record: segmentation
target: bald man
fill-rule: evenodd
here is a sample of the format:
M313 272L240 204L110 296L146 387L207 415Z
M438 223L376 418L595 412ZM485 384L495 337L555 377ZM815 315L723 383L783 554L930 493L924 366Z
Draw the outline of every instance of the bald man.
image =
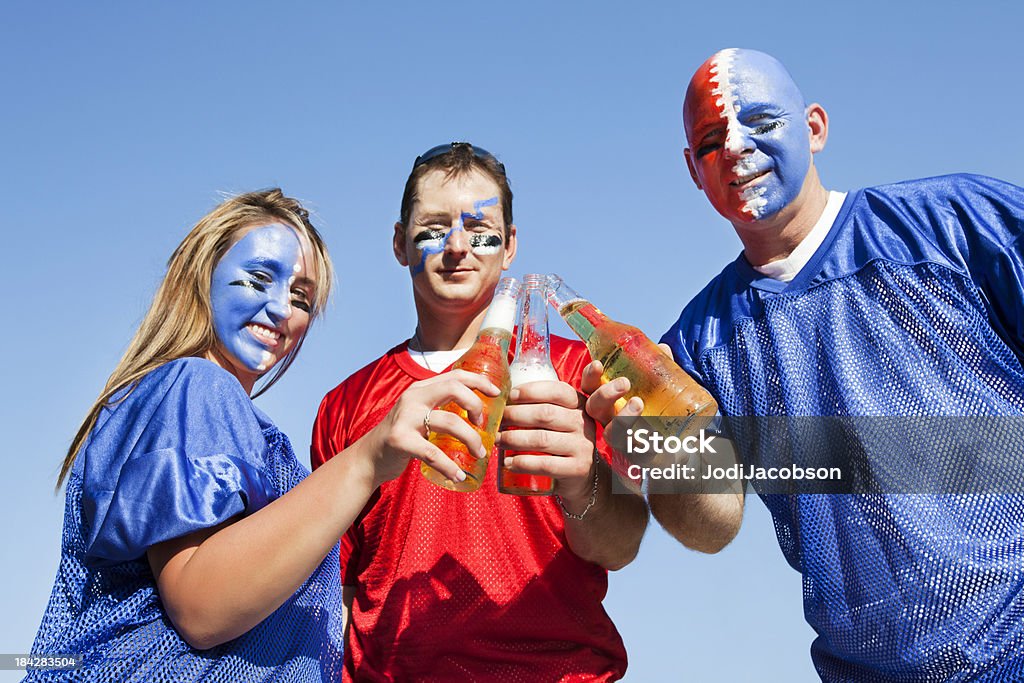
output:
M774 517L779 543L789 563L803 575L805 616L818 635L810 650L818 673L828 681L1024 680L1024 496L995 494L984 474L996 459L1014 473L1024 470L1021 418L1024 408L1024 192L1020 187L980 176L954 175L844 192L826 191L813 162L828 138L828 117L822 105L808 104L784 67L767 53L730 48L712 55L693 76L684 99L685 159L693 181L738 234L744 250L688 304L662 341L670 346L676 360L712 392L725 416L805 416L834 417L901 416L900 428L919 431L929 449L905 449L884 430L867 438L860 422L818 449L843 469L858 473L857 485L837 484L843 494L810 495L800 482L773 488L771 481L754 482ZM965 438L963 426L996 415L1011 427L994 446ZM687 521L679 496L651 496L651 511L671 532ZM959 479L929 479L922 470L954 471L959 467L981 478L972 495L956 495ZM769 460L780 455L777 438L772 451L748 442L741 455ZM929 441L932 428L959 442ZM923 423L922 416L966 416L960 417Z

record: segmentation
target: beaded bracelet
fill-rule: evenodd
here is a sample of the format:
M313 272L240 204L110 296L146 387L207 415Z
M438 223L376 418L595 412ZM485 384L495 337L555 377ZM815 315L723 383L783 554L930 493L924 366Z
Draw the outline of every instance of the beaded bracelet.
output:
M599 467L596 461L597 454L595 450L593 486L590 498L582 513L576 514L569 512L564 504L563 499L557 493L555 497L564 515L570 519L579 521L583 519L595 504L598 491L598 473Z

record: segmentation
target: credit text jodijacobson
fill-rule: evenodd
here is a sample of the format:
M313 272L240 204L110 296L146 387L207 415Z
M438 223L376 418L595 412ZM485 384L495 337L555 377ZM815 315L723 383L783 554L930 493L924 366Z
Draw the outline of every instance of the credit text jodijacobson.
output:
M694 480L698 478L705 480L746 480L750 481L791 480L842 480L842 473L839 467L825 468L802 467L794 464L782 467L765 467L745 465L738 463L727 466L714 466L708 463L700 473L696 466L676 463L665 467L643 467L634 464L628 467L627 474L631 479ZM707 435L703 429L698 434L681 438L674 436L666 437L657 432L646 429L628 429L627 434L627 455L639 455L669 453L703 454L708 453L717 454L712 444L716 434Z

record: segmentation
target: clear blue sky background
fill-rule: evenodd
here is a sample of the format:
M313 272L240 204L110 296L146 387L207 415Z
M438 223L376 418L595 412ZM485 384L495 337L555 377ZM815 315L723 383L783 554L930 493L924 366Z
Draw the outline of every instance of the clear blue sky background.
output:
M737 238L692 185L683 165L680 102L691 72L713 51L730 45L763 49L786 63L808 98L823 103L831 115L831 139L817 161L827 187L843 189L957 171L981 172L1022 184L1020 2L856 2L832 9L822 4L741 1L725 3L307 3L8 3L0 31L0 176L7 331L2 337L3 520L0 652L27 652L50 591L58 559L63 498L52 493L57 469L67 445L145 310L170 252L193 223L226 193L276 185L312 204L339 269L338 296L287 377L258 403L289 435L304 460L317 404L327 389L414 331L409 278L391 256L390 237L404 180L415 155L440 142L473 140L502 158L512 180L521 247L514 273L556 271L610 314L660 336L687 301L740 250ZM730 548L710 558L686 550L652 526L633 565L613 575L606 607L619 627L630 655L629 681L814 680L808 650L813 634L802 620L800 577L784 563L763 505L751 497L744 529Z

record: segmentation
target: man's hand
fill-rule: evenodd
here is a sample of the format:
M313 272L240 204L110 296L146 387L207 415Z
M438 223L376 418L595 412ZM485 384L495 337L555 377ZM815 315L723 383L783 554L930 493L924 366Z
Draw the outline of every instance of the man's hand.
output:
M730 542L740 528L744 502L742 487L738 485L736 491L711 494L686 493L666 494L653 494L648 497L651 512L667 531L686 546L707 553L716 553ZM602 365L595 360L584 370L581 386L583 390L594 389L586 404L586 412L605 427L604 439L613 448L623 454L627 429L643 410L643 401L638 397L632 397L626 402L622 401L630 386L627 378L619 378L601 385ZM670 355L669 348L661 343L662 350ZM723 465L732 464L735 459L718 463ZM735 458L731 447L727 456Z
M601 362L595 360L584 369L581 382L581 390L589 395L585 408L588 415L605 427L604 440L614 449L621 453L625 452L626 431L633 422L632 418L637 418L641 415L644 405L641 398L634 396L627 401L624 397L630 391L630 381L623 377L604 383L602 378L603 368Z
M578 512L585 506L592 493L595 429L592 421L584 411L585 399L569 384L558 381L534 381L511 390L503 417L498 442L505 450L528 451L524 454L505 458L505 466L512 472L550 476L556 480L555 490L563 499L570 510Z
M539 452L504 459L511 471L552 476L565 511L580 518L565 516L565 532L570 548L580 557L612 570L626 566L635 556L647 524L648 510L642 497L628 494L612 495L611 470L601 457L595 457L595 424L587 412L590 400L603 409L613 410L614 402L624 394L619 385L600 387L600 364L595 370L587 368L584 387L595 389L596 399L586 397L564 382L542 381L525 384L512 391L503 419L499 442L506 449ZM596 494L594 487L596 475L598 484Z

